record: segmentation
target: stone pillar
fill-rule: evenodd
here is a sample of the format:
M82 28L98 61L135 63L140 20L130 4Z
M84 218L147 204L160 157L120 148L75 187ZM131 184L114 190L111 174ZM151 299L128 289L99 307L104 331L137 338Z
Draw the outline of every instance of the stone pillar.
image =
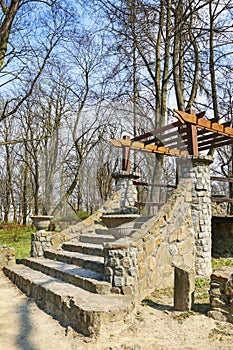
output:
M121 212L127 214L131 213L135 213L137 212L137 208L135 207L135 203L137 200L137 191L136 186L132 182L140 177L138 174L125 171L119 171L121 172L113 173L112 176L115 180L115 189L120 192L120 199L119 208Z
M210 165L213 161L212 156L200 155L194 156L190 155L185 157L181 157L178 162L179 164L179 172L178 176L182 178L192 178L192 192L191 190L192 200L191 208L192 214L193 226L195 234L196 250L195 267L197 276L202 277L210 277L212 271L211 260L211 220L212 216L211 205L211 194L210 171Z
M195 274L194 271L186 267L180 267L175 266L175 270L174 291L174 310L181 311L188 311L192 309L194 301L195 278Z
M32 233L31 236L31 250L30 255L33 257L40 257L44 256L44 250L50 248L51 246L51 232L49 232L44 230L40 230L35 233Z

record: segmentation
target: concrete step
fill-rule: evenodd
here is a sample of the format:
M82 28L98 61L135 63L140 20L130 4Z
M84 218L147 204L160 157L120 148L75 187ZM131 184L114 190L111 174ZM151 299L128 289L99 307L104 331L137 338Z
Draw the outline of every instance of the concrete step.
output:
M63 281L74 285L80 287L93 293L102 294L106 294L110 293L111 286L109 282L104 281L104 275L100 273L86 269L81 268L74 265L69 264L44 258L26 258L21 261L24 265L50 276L61 279Z
M91 293L73 285L31 269L21 264L4 268L4 273L28 296L34 298L39 306L58 320L65 326L71 326L74 330L87 336L99 334L101 326L110 322L126 319L129 312L133 310L133 304L131 298L128 296L109 294L110 295L100 295Z
M104 258L99 256L91 256L87 254L84 254L76 252L71 252L63 250L58 250L48 249L44 251L44 257L53 260L67 263L68 264L76 265L80 267L102 273L104 272Z
M67 243L63 243L62 248L64 250L65 250L73 252L78 252L84 254L91 255L104 256L104 250L103 245L99 244L84 243L76 240L77 241L71 241Z
M79 241L85 243L98 244L102 244L106 242L111 242L115 240L115 239L112 235L108 234L102 235L104 234L89 233L85 233L87 234L81 234L79 237Z

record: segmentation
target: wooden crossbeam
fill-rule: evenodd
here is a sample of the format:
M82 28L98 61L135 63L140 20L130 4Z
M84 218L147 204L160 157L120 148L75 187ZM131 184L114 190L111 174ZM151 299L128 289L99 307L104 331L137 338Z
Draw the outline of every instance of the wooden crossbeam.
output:
M155 153L162 154L170 156L181 156L186 155L189 153L186 151L181 151L177 149L170 149L167 147L152 145L146 145L142 142L129 140L117 139L108 139L108 141L112 143L115 147L130 147L130 149L134 150L150 152L151 153Z
M224 135L230 138L233 138L233 128L227 127L229 126L224 126L224 124L220 124L212 121L201 118L199 118L195 115L192 115L182 111L176 110L174 110L175 115L181 123L189 123L196 126L198 128L204 129L208 131L211 131L218 134Z

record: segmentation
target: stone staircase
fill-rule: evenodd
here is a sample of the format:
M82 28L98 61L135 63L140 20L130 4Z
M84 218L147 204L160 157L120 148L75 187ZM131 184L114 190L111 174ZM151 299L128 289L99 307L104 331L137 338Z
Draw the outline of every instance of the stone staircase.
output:
M65 326L70 326L80 333L88 336L94 334L98 334L102 325L112 321L123 320L133 310L134 304L134 300L130 296L114 294L110 283L105 281L104 270L104 243L115 241L114 237L107 228L103 227L91 232L83 233L79 237L62 244L58 249L45 249L43 257L29 258L24 258L19 264L4 267L4 274L28 296L33 298L40 307L57 319ZM122 225L128 228L129 232L138 230L149 218L140 218L130 225Z

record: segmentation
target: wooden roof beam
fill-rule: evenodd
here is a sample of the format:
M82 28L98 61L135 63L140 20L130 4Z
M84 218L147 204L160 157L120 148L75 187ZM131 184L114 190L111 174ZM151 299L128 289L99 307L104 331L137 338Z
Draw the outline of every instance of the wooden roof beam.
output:
M186 155L189 153L185 151L181 151L177 149L170 149L166 147L153 145L146 145L145 146L143 142L129 140L119 139L109 139L107 140L111 143L116 147L129 147L133 150L144 151L152 153L165 154L163 155L176 156Z

